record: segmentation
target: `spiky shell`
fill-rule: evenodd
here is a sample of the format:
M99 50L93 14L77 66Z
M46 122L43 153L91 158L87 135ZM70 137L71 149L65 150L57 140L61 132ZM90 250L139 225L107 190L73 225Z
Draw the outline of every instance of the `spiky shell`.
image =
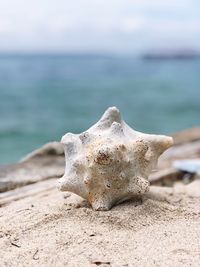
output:
M130 128L122 119L119 111L115 106L107 109L101 119L93 126L86 131L80 134L74 134L68 133L62 137L61 142L64 146L66 163L65 174L59 181L59 187L61 191L70 191L88 200L92 206L94 210L109 210L113 205L136 196L142 195L149 190L149 186L148 177L152 169L156 166L158 158L163 152L173 144L173 138L162 135L151 135L138 132Z

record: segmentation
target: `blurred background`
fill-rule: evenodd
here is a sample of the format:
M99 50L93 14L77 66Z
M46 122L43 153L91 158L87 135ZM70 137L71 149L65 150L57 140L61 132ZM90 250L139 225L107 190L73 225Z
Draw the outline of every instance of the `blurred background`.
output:
M120 109L126 121L137 130L152 133L171 133L200 124L200 2L196 0L120 0L76 0L72 1L66 0L0 0L0 149L0 165L17 161L26 154L50 141L59 141L62 135L69 131L75 133L84 131L97 121L107 107L115 105Z

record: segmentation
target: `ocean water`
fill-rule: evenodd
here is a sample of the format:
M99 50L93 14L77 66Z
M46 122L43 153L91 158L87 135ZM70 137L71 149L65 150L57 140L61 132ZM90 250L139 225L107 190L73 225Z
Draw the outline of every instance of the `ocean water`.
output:
M200 60L193 60L147 61L134 57L125 56L81 55L0 55L0 164L10 163L17 161L26 154L46 143L55 140L59 141L62 135L67 132L79 133L85 130L98 120L106 108L114 105L120 109L126 121L134 128L140 131L163 134L177 131L200 124Z

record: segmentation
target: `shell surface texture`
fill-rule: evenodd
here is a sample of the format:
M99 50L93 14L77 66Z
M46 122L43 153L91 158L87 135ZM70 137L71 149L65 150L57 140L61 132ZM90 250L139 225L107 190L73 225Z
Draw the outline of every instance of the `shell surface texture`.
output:
M145 194L149 189L149 184L148 177L152 170L156 166L158 158L161 154L173 144L173 138L162 135L155 135L145 134L134 130L127 125L122 119L119 110L115 107L110 107L105 112L99 121L86 131L80 134L76 134L68 133L62 137L61 143L63 144L65 152L66 167L64 176L60 178L58 187L62 191L70 191L88 200L94 210L109 210L114 205L137 196Z

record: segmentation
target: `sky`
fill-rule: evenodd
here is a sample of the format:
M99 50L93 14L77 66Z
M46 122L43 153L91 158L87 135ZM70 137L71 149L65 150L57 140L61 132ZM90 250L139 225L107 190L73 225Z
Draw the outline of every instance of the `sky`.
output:
M105 52L128 53L136 53L149 50L160 49L193 49L200 50L200 0L94 0L0 0L0 51L27 52L37 51L50 52Z

